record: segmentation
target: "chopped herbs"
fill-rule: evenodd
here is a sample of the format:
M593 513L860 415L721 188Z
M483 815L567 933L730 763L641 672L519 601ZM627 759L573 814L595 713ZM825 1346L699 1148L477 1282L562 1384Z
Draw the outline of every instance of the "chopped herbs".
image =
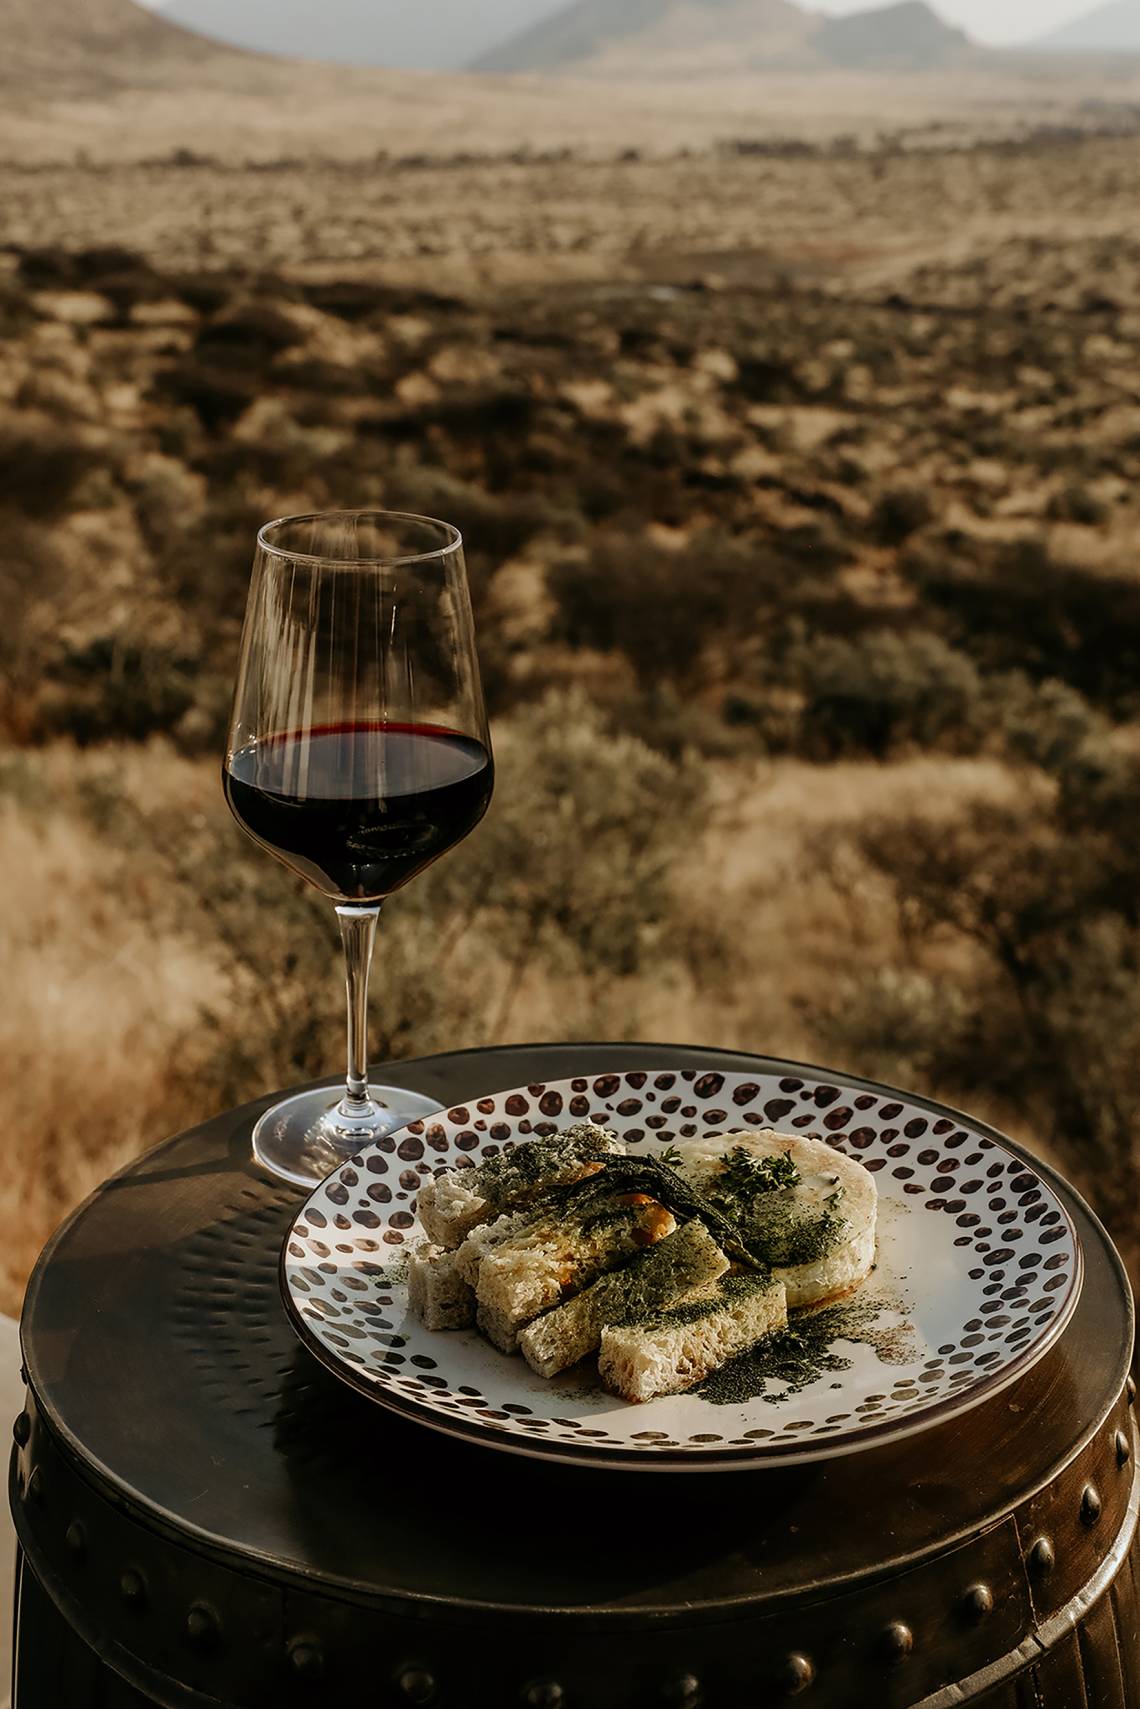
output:
M505 1203L522 1192L578 1164L587 1168L596 1163L599 1168L609 1154L614 1136L592 1123L582 1122L549 1139L530 1140L507 1148L498 1156L479 1164L475 1179L477 1189L489 1203Z
M692 1324L735 1305L747 1298L767 1291L775 1285L771 1278L754 1274L728 1276L718 1283L716 1289L696 1299L684 1302L655 1312L649 1317L639 1317L632 1313L624 1314L620 1321L622 1327L635 1325L649 1331Z
M727 1154L709 1195L727 1215L738 1216L749 1212L757 1196L796 1186L800 1183L799 1171L790 1153L760 1156L738 1145Z
M584 1201L588 1205L592 1195L617 1191L647 1193L681 1219L700 1218L727 1256L751 1270L767 1272L769 1266L750 1249L732 1218L726 1215L707 1194L697 1191L672 1169L658 1159L627 1155L605 1157L604 1167L599 1174L560 1191L556 1202L574 1210Z
M756 1398L775 1405L801 1392L825 1374L849 1370L852 1360L834 1351L834 1343L842 1341L870 1344L883 1364L899 1364L912 1356L913 1332L909 1325L899 1329L875 1329L875 1322L884 1310L896 1309L882 1298L845 1300L798 1314L794 1323L765 1337L755 1347L711 1373L695 1391L715 1405L739 1405Z

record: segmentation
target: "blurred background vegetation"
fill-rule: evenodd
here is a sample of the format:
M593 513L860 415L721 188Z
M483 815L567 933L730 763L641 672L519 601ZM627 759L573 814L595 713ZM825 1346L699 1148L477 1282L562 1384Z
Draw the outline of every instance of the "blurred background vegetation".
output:
M894 139L692 149L663 163L632 149L611 159L574 267L548 255L527 206L550 172L594 172L583 162L380 163L392 224L468 174L471 231L519 265L480 275L463 251L365 263L334 238L306 265L321 169L227 168L192 154L147 165L1 167L21 194L0 262L0 851L8 999L0 1013L4 1111L29 1238L6 1251L4 1304L13 1309L34 1247L65 1208L138 1148L220 1108L340 1066L344 1003L331 910L243 840L221 804L219 769L254 533L266 517L311 508L382 504L448 517L465 532L500 776L492 813L468 843L392 902L381 925L372 1004L375 1059L528 1038L670 1039L799 1056L935 1093L1003 1124L1066 1166L1137 1260L1140 1072L1140 315L1135 114L1116 123L943 144L935 121L917 152ZM711 216L702 194L754 229L720 254L677 239L674 205ZM130 212L179 197L193 242L139 241ZM67 196L103 208L104 243L74 240ZM234 198L286 228L262 246L233 225ZM792 252L779 249L785 209L812 204Z

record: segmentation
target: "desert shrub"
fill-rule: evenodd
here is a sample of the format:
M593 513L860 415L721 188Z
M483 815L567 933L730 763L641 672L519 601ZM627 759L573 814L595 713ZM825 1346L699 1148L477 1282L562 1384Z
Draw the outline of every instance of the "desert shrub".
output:
M1104 572L1053 559L1044 540L1028 539L995 549L959 538L904 555L905 566L924 602L942 615L950 637L987 670L1021 670L1038 680L1057 679L1070 683L1095 704L1119 712L1132 708L1140 678L1140 583L1130 574Z
M0 505L11 506L36 519L55 519L65 514L84 479L107 461L107 449L62 426L12 414L0 426Z
M876 500L870 520L872 536L885 545L898 545L929 524L933 515L932 501L924 489L912 486L893 486L886 489Z
M1110 517L1110 507L1085 485L1077 481L1070 481L1050 499L1048 513L1051 519L1069 521L1088 526L1098 526L1104 524Z
M170 518L161 540L156 542L155 575L166 596L191 616L211 645L213 662L226 669L236 655L237 629L244 611L258 528L267 520L263 501L240 485L213 493L203 510L193 519Z
M640 537L606 538L595 545L587 557L563 558L552 566L548 586L558 608L555 633L570 646L625 653L643 686L691 683L701 675L706 648L726 652L754 643L758 620L787 574L777 560L761 548L711 533L679 552L663 549Z
M371 389L369 378L360 368L313 357L302 357L278 365L275 371L275 381L281 386L312 393L319 397L353 397L367 395Z
M1128 1247L1130 1258L1140 1260L1133 1209L1140 1184L1140 810L1140 759L1105 730L1069 691L1055 686L1041 696L1031 718L1022 706L1015 723L1031 763L1048 768L1057 786L1052 792L1033 786L1006 806L978 803L949 822L907 812L867 823L857 838L861 855L893 895L903 944L955 950L957 973L924 1002L933 1018L919 1030L929 1042L912 1057L927 1082L1000 1099L1056 1147ZM854 1053L866 1046L887 1050L889 1027L898 1026L904 1049L915 1025L881 1002L845 1006L839 1032Z
M236 369L188 357L172 364L156 376L153 387L158 402L168 399L191 408L208 434L231 427L262 392L256 375L244 369Z
M803 646L793 668L804 696L800 738L804 751L814 758L834 758L847 753L866 753L880 759L902 744L968 746L976 736L981 687L978 671L969 659L932 634L920 631L905 634L879 629L857 637L819 636Z
M58 629L58 598L64 582L64 569L50 530L30 522L18 512L0 507L0 531L4 544L0 559L0 678L0 716L9 736L26 739L34 733L37 721L36 700L46 663L56 650Z
M488 817L470 839L393 899L381 922L374 986L372 1045L375 1060L529 1034L528 1003L537 995L555 1007L562 1036L638 1035L638 980L669 980L677 952L667 927L674 914L673 872L697 831L704 787L699 767L673 763L628 734L614 734L584 696L558 695L513 717L496 731L497 795ZM344 1015L338 941L333 908L248 843L222 813L176 822L126 798L113 772L86 788L82 809L104 836L155 851L171 880L157 892L173 921L192 913L196 944L213 946L226 987L203 1017L213 1039L204 1087L218 1102L239 1102L256 1090L336 1071L341 1059Z
M236 362L244 366L263 366L274 357L302 342L306 335L292 318L271 302L254 301L226 310L223 314L204 323L197 334L196 351L202 362Z
M66 650L52 666L40 716L46 733L68 735L80 746L110 739L140 740L172 729L194 703L197 660L118 635L101 635L77 648Z

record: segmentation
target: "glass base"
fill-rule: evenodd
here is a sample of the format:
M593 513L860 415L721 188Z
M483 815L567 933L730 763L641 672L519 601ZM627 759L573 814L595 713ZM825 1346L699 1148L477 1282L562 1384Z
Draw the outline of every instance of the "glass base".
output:
M411 1121L438 1114L444 1107L437 1099L398 1087L369 1085L370 1108L365 1105L360 1114L345 1115L341 1104L344 1094L326 1087L294 1095L265 1111L252 1131L252 1151L256 1163L278 1179L298 1186L313 1187L371 1143Z

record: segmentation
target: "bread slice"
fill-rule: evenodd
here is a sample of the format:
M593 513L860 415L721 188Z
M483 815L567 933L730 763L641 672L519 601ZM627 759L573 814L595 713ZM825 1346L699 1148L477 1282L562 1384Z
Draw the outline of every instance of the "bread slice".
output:
M874 1178L857 1160L816 1139L762 1129L710 1136L680 1145L678 1169L685 1179L738 1224L742 1237L786 1286L788 1306L792 1308L829 1299L849 1290L866 1276L874 1263L877 1197ZM748 1192L750 1165L786 1159L794 1166L795 1184L764 1191L763 1169L757 1176L758 1190Z
M447 1250L457 1249L471 1229L490 1218L532 1201L548 1190L584 1179L602 1168L605 1155L625 1152L614 1135L590 1122L581 1122L554 1136L509 1146L499 1155L470 1170L447 1170L421 1186L417 1199L417 1210L422 1228L430 1240Z
M571 1366L597 1348L605 1325L645 1316L647 1312L670 1306L696 1289L709 1287L730 1268L727 1260L703 1224L697 1221L687 1223L621 1268L603 1276L571 1300L530 1322L517 1338L525 1359L538 1374L549 1379Z
M752 1273L725 1277L710 1296L677 1306L637 1324L606 1327L602 1332L599 1371L605 1387L629 1402L640 1402L689 1389L727 1361L750 1348L770 1332L787 1324L786 1291L779 1280Z
M500 1330L495 1343L502 1346L537 1316L673 1232L678 1224L671 1213L647 1195L638 1193L606 1193L598 1191L574 1203L554 1203L491 1245L478 1265L475 1287L478 1306L484 1314L499 1313Z
M454 1255L431 1243L424 1243L411 1254L408 1269L408 1307L429 1331L466 1328L475 1321L475 1297L471 1288L463 1281L455 1267Z

